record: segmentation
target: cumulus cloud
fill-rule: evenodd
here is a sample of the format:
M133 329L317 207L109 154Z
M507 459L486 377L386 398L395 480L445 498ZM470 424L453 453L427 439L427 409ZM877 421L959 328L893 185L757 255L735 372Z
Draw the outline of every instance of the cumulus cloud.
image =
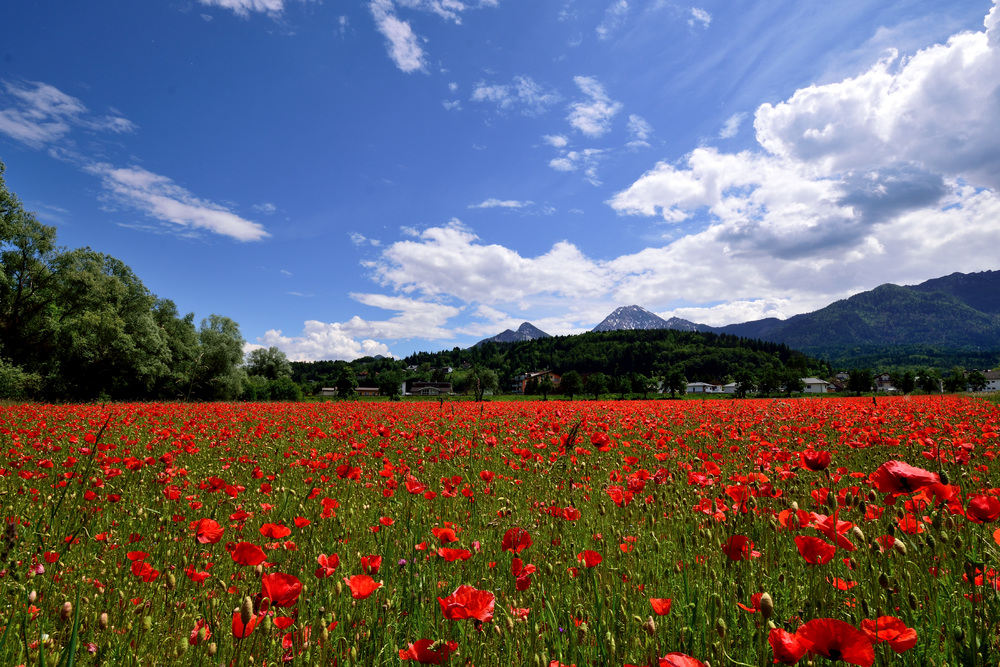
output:
M380 321L366 320L356 316L347 321L328 323L312 320L305 322L303 332L297 336L285 336L281 330L270 330L256 340L260 346L277 346L293 360L307 361L325 359L342 359L347 360L376 355L391 356L388 346L377 339L408 339L417 338L433 340L451 339L456 333L445 325L461 311L458 307L392 295L372 294L351 294L352 298L364 305L396 312L392 318Z
M597 26L596 31L599 40L606 40L610 38L611 34L621 28L624 23L629 11L629 6L627 0L618 0L610 5L606 10L602 22Z
M626 302L644 303L670 292L692 303L717 303L676 309L680 317L722 320L747 314L740 309L776 303L773 312L788 315L820 307L837 298L890 281L904 284L951 272L995 269L994 249L1000 240L1000 160L1000 133L994 131L1000 121L1000 41L997 37L997 5L986 19L986 32L964 32L902 60L892 53L861 74L835 83L801 89L784 102L760 106L754 124L760 149L731 154L709 147L697 148L679 162L660 162L607 202L621 214L656 217L671 225L685 224L685 234L667 245L610 262L605 266L620 278L616 294L634 297ZM679 287L669 274L698 276L697 285Z
M546 89L535 81L529 76L515 76L511 84L489 84L481 82L474 87L471 97L471 101L494 103L501 111L517 110L526 115L538 115L547 111L550 107L558 102L560 98L556 90Z
M572 127L590 137L600 137L610 129L610 124L614 116L621 111L623 105L610 99L603 87L594 77L576 76L573 80L579 88L587 97L587 101L578 101L571 104L568 119Z
M269 236L263 226L239 216L220 205L196 197L167 177L153 173L139 167L117 168L105 163L94 163L85 167L86 171L101 178L102 184L112 201L141 211L145 214L188 230L205 230L242 241L259 240Z
M544 142L554 147L559 148L563 148L568 145L568 141L566 137L561 135L546 135L542 137Z

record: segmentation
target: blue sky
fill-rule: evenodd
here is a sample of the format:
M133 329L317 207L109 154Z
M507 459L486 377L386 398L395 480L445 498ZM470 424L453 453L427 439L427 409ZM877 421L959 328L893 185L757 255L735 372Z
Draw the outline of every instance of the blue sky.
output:
M294 359L330 359L462 347L528 320L553 335L588 331L617 306L639 304L657 313L715 325L806 312L883 283L914 284L943 274L1000 269L1000 8L987 0L841 0L823 3L770 0L705 0L690 4L651 0L103 0L99 3L17 1L0 8L0 151L8 185L69 247L88 246L126 261L152 292L203 318L214 312L236 319L249 345L276 345Z

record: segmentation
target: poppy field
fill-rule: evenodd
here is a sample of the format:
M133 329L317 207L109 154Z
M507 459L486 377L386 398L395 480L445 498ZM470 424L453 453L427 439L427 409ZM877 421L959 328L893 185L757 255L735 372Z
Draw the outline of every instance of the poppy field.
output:
M0 407L0 482L4 519L0 541L0 665L412 665L651 666L811 664L896 665L995 665L1000 659L1000 475L1000 408L972 398L933 396L810 400L433 403L11 405Z

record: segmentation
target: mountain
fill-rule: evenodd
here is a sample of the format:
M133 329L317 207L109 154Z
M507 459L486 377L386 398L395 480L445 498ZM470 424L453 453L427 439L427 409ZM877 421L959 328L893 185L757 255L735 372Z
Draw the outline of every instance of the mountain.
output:
M512 343L550 337L550 334L543 331L528 322L523 322L516 331L508 329L495 336L481 340L474 345L475 348L487 342L504 343Z
M932 279L909 288L924 293L942 293L952 297L970 307L982 312L994 314L1000 314L1000 271L986 271L972 274L955 273L944 277Z

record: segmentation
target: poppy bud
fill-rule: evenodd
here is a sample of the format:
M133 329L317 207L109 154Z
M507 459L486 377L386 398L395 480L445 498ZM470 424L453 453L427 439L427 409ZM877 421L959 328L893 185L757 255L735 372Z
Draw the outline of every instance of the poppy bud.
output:
M513 619L509 616L505 618L505 623L508 633L512 633L514 629L514 624Z
M889 581L887 576L884 572L880 572L878 579L878 583L882 589L887 590L889 589Z
M249 624L253 616L253 601L249 596L245 596L240 608L240 618L244 627Z
M37 598L37 593L34 589L28 594L28 599L29 603L33 604L36 602Z
M109 619L106 611L99 616L98 626L100 630L107 630L109 623Z
M831 510L837 510L837 496L833 493L828 493L826 500L827 507Z
M867 503L865 500L861 499L857 504L857 506L859 510L862 514L865 514L867 510Z
M152 627L152 616L147 615L142 618L142 629L147 632L151 631Z
M947 532L942 530L942 531L939 537L940 541L944 544L948 543L950 538L948 533Z
M863 613L865 617L871 616L871 612L867 600L862 599L861 604Z
M908 604L912 611L917 611L918 607L917 597L911 592L908 596Z
M887 526L887 532L890 536L894 536L896 531L896 527L895 524L891 523Z
M210 657L214 657L218 651L218 647L216 643L214 642L213 642L209 644L208 649L208 653Z
M964 544L961 536L956 536L954 541L954 545L956 553L960 553L962 551Z
M896 538L893 544L893 550L902 556L906 557L907 553L907 548L904 542Z
M176 577L171 573L167 575L165 583L167 590L172 590L176 589Z
M67 601L63 603L60 609L60 619L67 622L72 615L73 610L71 602Z
M936 542L932 535L926 535L926 543L930 550L934 551L936 547Z
M939 476L941 484L945 485L949 485L949 479L947 471L943 470L939 472Z
M650 615L642 625L643 631L647 633L651 637L655 635L656 627L654 620Z
M774 603L772 598L768 592L763 592L758 603L758 607L762 618L766 620L772 618L774 611Z
M863 532L858 525L854 525L852 529L852 534L858 542L864 543L866 541L865 536Z
M183 656L189 647L189 641L188 637L181 637L175 646L175 656L179 658L179 657Z
M721 639L725 639L727 631L727 627L724 619L720 617L716 621L715 625L715 629L717 633Z

